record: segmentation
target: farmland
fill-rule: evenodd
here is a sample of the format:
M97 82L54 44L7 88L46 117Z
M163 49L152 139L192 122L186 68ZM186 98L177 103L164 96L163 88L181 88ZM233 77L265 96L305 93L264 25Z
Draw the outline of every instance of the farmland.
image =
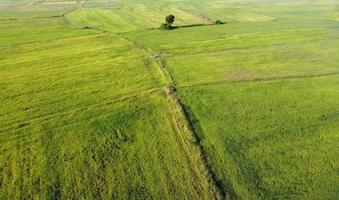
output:
M339 22L339 3L333 0L313 1L266 0L194 1L189 0L171 1L132 0L120 1L90 0L86 1L30 0L0 1L0 199L253 199L337 199L339 192ZM167 31L158 29L167 14L176 15L175 25L182 28ZM226 24L214 25L215 20L222 20Z
M134 47L132 43L111 34L90 30L76 29L63 25L63 19L39 19L30 24L26 24L26 20L17 20L18 26L3 24L7 29L1 41L1 125L0 190L1 198L8 199L15 198L39 198L43 199L58 198L136 198L158 198L165 194L169 194L182 198L211 198L215 196L213 187L209 181L198 151L192 144L192 137L179 114L174 115L173 111L177 109L172 100L168 99L164 91L165 81L157 64L143 50Z

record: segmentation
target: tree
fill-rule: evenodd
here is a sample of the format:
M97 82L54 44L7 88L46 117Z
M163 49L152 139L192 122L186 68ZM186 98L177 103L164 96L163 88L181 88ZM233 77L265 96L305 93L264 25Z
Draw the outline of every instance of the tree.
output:
M165 20L166 20L166 23L160 25L162 26L159 28L164 29L171 29L173 28L172 25L173 24L175 20L175 16L173 15L168 15Z
M166 22L168 25L172 25L173 24L175 20L175 16L173 15L168 15L166 18Z

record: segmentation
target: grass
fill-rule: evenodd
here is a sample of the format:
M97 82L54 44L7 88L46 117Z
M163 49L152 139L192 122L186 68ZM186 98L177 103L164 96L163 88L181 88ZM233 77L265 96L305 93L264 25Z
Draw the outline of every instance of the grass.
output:
M222 81L247 80L281 78L295 76L310 76L324 74L329 74L338 73L338 69L337 65L339 57L335 56L339 53L339 49L331 44L327 36L322 42L320 39L315 42L297 42L286 44L273 45L259 48L251 48L241 47L245 49L228 50L219 52L207 53L202 53L190 55L176 56L166 59L166 62L173 75L176 79L179 85L191 85ZM191 70L194 65L194 71ZM268 42L264 44L270 44Z
M276 22L257 23L258 27L253 27L249 30L250 23L232 24L225 26L201 27L190 29L185 29L171 32L151 31L126 33L127 37L157 51L164 56L164 60L175 81L179 86L200 84L223 81L267 79L300 76L311 76L325 74L333 74L338 73L338 58L339 48L333 44L338 42L338 24L332 22L324 23L316 21L308 21L302 25L298 23L294 23L290 21L278 21ZM170 41L178 41L174 43Z
M21 20L0 21L0 27L2 27L0 31L0 47L10 47L18 45L52 41L57 39L61 39L74 37L79 36L83 36L91 34L96 34L99 32L92 30L87 30L75 29L64 25L64 20L61 18L48 18L46 19L39 19L29 20L25 19ZM26 34L21 34L24 32Z
M31 118L48 115L81 106L85 106L100 103L108 100L113 97L117 96L161 87L163 84L157 65L151 60L145 57L144 52L134 48L130 43L112 36L105 34L75 37L69 39L58 40L41 45L27 45L14 48L6 49L2 55L1 74L2 83L1 98L4 105L1 110L7 115L0 116L3 124L2 129L9 125L13 126L13 122L23 123ZM126 79L126 77L134 77L134 79ZM79 98L82 96L88 96L88 98ZM26 84L29 87L21 87ZM123 70L119 67L123 65ZM16 91L14 94L10 91Z
M188 116L194 125L198 140L205 154L221 190L240 199L310 199L335 198L338 192L337 153L337 138L338 128L337 118L338 96L336 91L338 87L338 47L338 23L330 20L320 20L306 17L301 22L286 18L274 21L230 23L222 26L208 26L178 29L174 31L166 32L158 30L148 31L136 31L124 34L128 38L162 55L163 63L171 75L177 87L178 92L187 110Z
M0 1L0 21L11 20L26 19L47 18L60 17L67 11L73 10L79 6L78 2L74 1L64 1L60 2L56 1L29 1L25 0L21 1L13 1L15 2L8 1L4 1L7 3L2 5Z
M298 0L253 1L243 0L219 1L186 0L174 1L133 0L123 1L92 0L79 2L56 0L36 1L24 0L10 1L0 0L0 199L164 199L335 199L338 193L338 129L339 86L338 3L334 0L311 1ZM169 31L157 30L167 14L174 14L176 18L175 26L184 27ZM219 26L211 25L214 20L221 20L227 23Z
M217 195L214 188L211 184L197 148L193 144L193 139L181 115L172 112L176 109L174 103L164 92L165 81L158 64L142 49L136 48L134 44L116 35L94 30L78 29L66 24L62 18L26 19L0 22L1 26L7 28L1 32L0 47L0 99L1 103L0 108L0 198L64 199L77 198L159 199L164 195L184 199L212 198Z
M43 199L60 198L64 199L77 198L98 198L139 199L160 198L165 195L188 199L211 198L208 183L201 173L194 167L202 165L198 159L192 161L187 156L179 141L179 136L175 132L171 119L171 114L168 101L158 94L152 94L119 102L95 105L78 110L68 111L39 121L31 122L15 130L1 133L0 177L2 186L0 190L1 198L39 198Z
M66 16L75 24L79 24L85 26L93 26L100 29L112 32L125 32L138 29L135 25L131 24L113 11L111 10L105 10L93 9L91 8L89 9L85 8L87 9L82 9L75 12L72 12Z
M177 55L182 55L202 53L230 50L237 50L241 49L265 47L273 45L279 45L300 43L337 38L338 22L311 20L300 21L288 20L282 20L271 22L253 22L235 23L218 26L210 26L196 27L188 29L179 29L169 32L165 32L160 30L148 31L141 31L126 33L126 37L136 41L141 44L168 56Z
M224 83L206 86L183 87L179 90L186 104L190 108L200 134L201 142L207 153L208 161L224 184L225 190L232 190L241 199L321 199L325 197L329 199L335 198L338 192L339 176L337 172L338 161L337 157L338 151L338 97L338 75L334 76L285 80L265 81L258 82L254 81L239 83Z
M188 25L192 23L199 24L204 23L204 19L201 19L201 17L193 15L184 11L174 7L170 7L166 9L159 5L146 5L138 3L122 3L117 5L115 9L99 8L92 7L79 10L67 14L67 17L75 24L80 24L84 26L93 26L99 29L115 33L119 32L119 33L160 27L160 24L165 22L165 16L170 14L174 14L177 16L176 23L178 25ZM126 13L130 13L127 16Z

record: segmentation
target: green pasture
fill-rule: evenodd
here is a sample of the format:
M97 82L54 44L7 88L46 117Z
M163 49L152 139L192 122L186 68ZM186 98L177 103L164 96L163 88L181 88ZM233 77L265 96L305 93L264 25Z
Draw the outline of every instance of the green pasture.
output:
M165 195L183 199L208 199L219 196L210 180L198 150L192 143L193 139L182 116L173 112L177 109L173 101L166 97L164 89L165 81L157 62L142 49L136 48L134 44L116 35L95 30L78 29L68 24L61 18L39 19L1 21L0 68L0 123L0 198L9 199L70 199L74 198L107 199L158 199Z
M173 77L175 82L180 86L184 85L205 84L223 81L267 79L274 79L298 76L313 76L338 73L339 51L339 45L333 45L339 43L339 33L338 24L334 22L329 22L321 23L317 21L307 21L303 23L286 21L269 22L232 24L223 26L218 26L198 27L190 29L184 29L168 32L164 32L159 30L153 31L146 31L127 33L127 37L145 46L158 52L164 57L164 61ZM177 43L171 43L170 40L175 40ZM257 24L254 28L249 24Z
M39 1L22 0L18 1L6 1L2 4L0 0L0 21L9 20L28 19L47 18L60 17L66 12L72 11L80 6L80 1L69 1L71 0L55 1L45 0Z
M61 0L0 0L0 199L245 199L336 199L339 193L339 100L339 3L335 0L230 0L226 1L184 0L119 0L113 1L103 0L67 1ZM159 30L168 13L176 16L175 26L180 27L173 30ZM214 25L215 20L221 20L226 24Z
M215 174L218 185L225 193L229 192L240 199L334 199L338 192L338 150L337 146L338 130L338 88L339 52L338 23L328 19L322 20L304 16L305 19L297 19L287 18L264 22L235 22L220 26L202 26L190 28L184 28L168 32L160 30L144 31L136 31L123 34L128 38L147 48L152 50L162 57L163 62L178 87L177 91L182 98L197 132L200 143Z
M128 42L106 34L99 34L97 35L82 36L58 40L38 45L36 44L31 44L9 48L2 51L1 76L2 88L0 97L3 105L1 110L5 115L0 116L2 123L2 129L8 126L13 126L19 123L24 123L31 118L53 114L80 106L82 107L105 102L116 96L162 87L164 84L159 70L157 64L149 58L145 57L145 52L135 48ZM88 98L80 98L85 96ZM124 66L123 69L119 66Z
M338 171L339 160L338 156L339 150L338 146L339 138L338 133L339 125L338 120L339 94L338 89L339 79L337 75L312 78L298 78L287 80L259 81L224 83L202 86L184 87L179 90L191 112L202 144L207 154L208 161L223 182L223 186L225 190L233 191L239 199L335 199L338 193L339 176Z
M38 19L30 20L26 19L18 20L0 21L0 28L1 26L0 35L0 47L8 47L7 49L15 51L16 46L25 44L29 44L43 42L47 43L54 40L58 39L62 39L83 36L93 34L98 34L98 32L93 30L89 30L75 29L69 26L65 26L63 18L48 18L46 19ZM34 44L32 51L34 51ZM1 48L0 51L4 49ZM1 54L1 56L5 54Z
M175 131L169 106L169 102L162 96L158 94L150 94L122 101L111 101L89 106L78 107L27 121L27 123L14 129L1 132L0 178L1 182L0 197L6 199L80 199L158 199L164 196L171 196L182 199L197 199L204 198L208 199L213 197L199 159L191 149L185 149L181 141L185 140L189 141L190 134L180 133ZM191 156L187 158L187 152Z

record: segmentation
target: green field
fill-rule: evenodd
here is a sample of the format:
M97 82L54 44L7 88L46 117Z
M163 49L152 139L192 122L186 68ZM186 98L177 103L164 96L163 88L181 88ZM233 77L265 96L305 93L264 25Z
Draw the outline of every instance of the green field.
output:
M0 0L0 199L306 199L338 199L339 192L339 2L334 0L297 1L287 0L230 0L226 1L184 0L117 0L113 1L99 0L70 1L56 0ZM158 28L168 13L176 16L175 25L181 28L165 31ZM226 24L214 25L215 20L222 20Z

